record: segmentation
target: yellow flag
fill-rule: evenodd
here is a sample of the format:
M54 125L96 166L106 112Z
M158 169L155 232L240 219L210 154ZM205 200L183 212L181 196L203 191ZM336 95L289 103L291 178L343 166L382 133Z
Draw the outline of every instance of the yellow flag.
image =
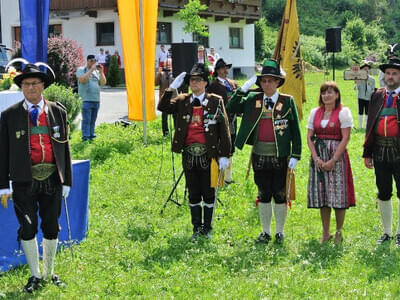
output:
M302 119L303 115L302 108L303 104L306 100L305 93L304 66L301 55L299 39L299 30L296 0L287 0L285 9L281 24L276 47L274 53L274 57L280 64L286 73L285 83L280 88L281 93L289 94L294 97L297 107L300 120Z
M128 118L131 120L141 121L144 119L142 107L142 86L140 40L140 15L139 0L118 0L118 9L122 44L128 100ZM155 97L154 93L155 85L155 56L156 34L158 7L158 0L142 0L143 7L144 49L145 81L146 85L145 89L146 109L146 120L155 120Z

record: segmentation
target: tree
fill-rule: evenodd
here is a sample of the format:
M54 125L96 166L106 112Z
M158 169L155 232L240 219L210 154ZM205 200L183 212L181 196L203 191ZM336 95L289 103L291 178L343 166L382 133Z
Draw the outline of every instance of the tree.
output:
M205 5L200 3L200 0L190 0L184 7L184 9L181 9L177 14L179 19L185 22L183 29L184 33L197 33L202 36L207 37L209 36L208 30L205 24L205 20L199 16L199 12L207 10L208 7Z
M85 63L83 53L83 49L78 45L76 41L70 39L56 36L58 37L52 37L48 39L48 58L47 63L51 66L54 71L56 76L55 81L56 82L68 87L69 86L76 86L76 78L75 74L78 67L83 65Z
M108 72L107 80L107 84L112 87L114 87L118 85L121 81L121 72L120 68L118 64L117 57L112 55Z
M261 61L265 58L266 38L265 40L266 32L266 22L264 18L261 18L259 21L255 22L255 55L256 61Z

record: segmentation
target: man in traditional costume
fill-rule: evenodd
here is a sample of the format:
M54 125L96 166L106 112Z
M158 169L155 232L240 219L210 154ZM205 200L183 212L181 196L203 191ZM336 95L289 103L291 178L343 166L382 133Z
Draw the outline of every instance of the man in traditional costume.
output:
M42 95L42 91L52 83L54 78L43 72L35 64L27 64L22 73L14 78L14 82L21 88L25 98L1 113L0 128L0 196L7 197L11 196L9 181L12 180L12 195L15 211L20 227L18 231L18 238L21 242L31 273L32 274L23 290L30 293L40 288L43 279L49 280L58 286L64 286L63 282L53 272L54 263L58 242L59 225L58 221L61 211L61 203L62 197L67 197L72 183L71 160L68 140L67 119L65 108L59 103L53 103L45 100ZM39 266L39 252L36 238L38 222L37 211L42 219L41 227L43 234L43 274L41 274Z
M400 198L400 132L399 128L400 116L400 101L399 97L400 87L400 60L397 58L390 58L386 64L382 64L379 68L383 72L385 77L386 87L378 89L372 96L369 107L369 116L366 128L366 135L363 154L365 166L370 169L375 168L376 183L378 190L378 203L381 215L383 229L384 233L378 240L379 245L380 244L393 240L392 229L392 183L394 178L397 189L397 197ZM400 213L396 237L396 245L400 247ZM399 214L400 212L400 203L399 205Z
M241 150L245 143L253 146L251 157L254 174L254 180L258 188L257 204L263 229L256 242L267 243L271 240L272 196L274 199L274 213L276 221L276 229L275 240L278 244L284 241L284 227L287 213L286 186L287 168L294 169L301 155L301 138L297 110L293 96L281 94L276 90L285 82L285 74L276 61L268 58L264 63L261 75L252 77L233 95L227 106L228 113L243 114L235 145ZM261 87L264 92L247 92L254 83Z
M224 105L226 106L232 95L237 88L237 85L235 81L228 78L229 70L232 66L232 64L228 64L221 58L216 62L213 74L214 79L211 84L207 87L207 92L216 94L222 97L224 101ZM227 185L231 184L233 182L232 175L232 158L235 148L234 144L236 136L237 126L236 114L228 114L229 121L229 125L231 140L232 145L229 160L229 164L225 172L224 180Z
M208 73L205 69L204 64L196 63L189 74L181 73L164 93L158 105L158 110L172 114L176 114L176 127L172 144L172 151L182 154L182 163L189 194L189 203L193 228L192 242L200 236L211 237L212 223L216 199L215 190L211 186L211 176L212 160L217 161L221 171L227 167L231 145L228 124L228 120L225 109L223 99L218 95L206 93L205 89L208 84ZM172 100L173 90L179 88L183 82L190 85L192 94L182 94Z

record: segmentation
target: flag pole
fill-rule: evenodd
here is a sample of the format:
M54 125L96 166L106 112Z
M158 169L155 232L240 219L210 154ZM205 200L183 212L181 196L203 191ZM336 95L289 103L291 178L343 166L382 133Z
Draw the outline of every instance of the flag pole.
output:
M142 104L143 122L143 126L144 144L147 145L147 139L146 108L146 84L145 80L144 53L144 39L143 18L143 0L139 0L139 4L140 26L140 44L141 62L142 90Z

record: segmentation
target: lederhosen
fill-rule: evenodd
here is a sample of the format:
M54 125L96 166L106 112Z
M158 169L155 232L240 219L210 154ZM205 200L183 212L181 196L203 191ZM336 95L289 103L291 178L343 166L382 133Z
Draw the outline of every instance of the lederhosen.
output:
M37 124L33 124L27 111L27 118L29 118L28 134L29 136L29 152L32 164L32 182L13 182L13 200L22 211L15 207L15 212L20 225L18 232L19 239L30 240L34 238L37 233L38 222L37 211L42 219L41 226L44 238L51 240L58 238L59 226L58 219L61 212L62 186L55 162L52 146L50 140L51 137L50 132L48 115L45 110L46 103L42 111L39 116ZM27 214L32 224L29 223L23 215Z
M274 135L274 130L272 122L273 109L267 109L263 101L262 115L258 124L256 133L254 136L255 139L252 154L252 165L254 173L254 180L258 188L258 195L257 200L268 204L274 197L275 203L281 204L286 202L285 195L286 173L287 171L288 161L287 157L277 157L276 147L276 143ZM269 137L267 142L263 141L260 141L260 135L262 130L268 130ZM260 127L262 121L266 126Z
M384 104L378 115L374 130L376 135L372 154L376 178L376 183L378 190L378 198L383 201L390 200L392 193L392 176L395 180L397 191L397 195L400 199L400 150L398 146L398 132L399 128L398 123L398 114L397 107L398 95L394 95L391 107L387 107L387 96L386 94Z

